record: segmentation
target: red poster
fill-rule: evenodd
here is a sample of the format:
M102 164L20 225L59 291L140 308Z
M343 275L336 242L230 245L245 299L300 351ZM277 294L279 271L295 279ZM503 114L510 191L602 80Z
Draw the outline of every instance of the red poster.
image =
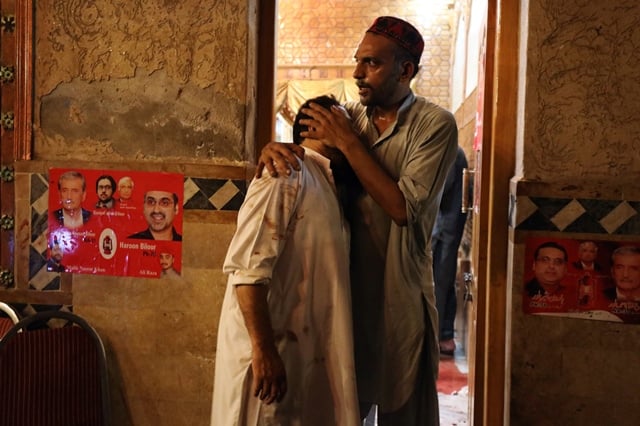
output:
M153 278L179 276L181 271L183 178L181 174L114 170L99 170L51 168L49 172L48 262L47 267L48 271Z
M550 315L640 324L640 242L618 242L597 240L536 237L526 241L523 298L523 309L525 313Z

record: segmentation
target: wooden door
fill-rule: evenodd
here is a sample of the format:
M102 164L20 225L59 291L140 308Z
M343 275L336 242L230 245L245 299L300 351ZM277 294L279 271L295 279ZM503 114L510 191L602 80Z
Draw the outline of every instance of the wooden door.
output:
M26 256L22 253L16 253L16 247L20 246L16 241L15 199L16 170L18 162L31 159L32 117L32 94L33 0L0 0L0 170L0 208L1 212L0 229L0 297L4 302L25 301L24 297L32 292L28 289L28 281L24 279L24 271L28 271L28 247Z
M518 56L518 37L519 7L517 3L504 0L488 0L484 71L484 81L479 84L484 95L479 97L480 116L478 121L479 133L474 150L475 154L474 199L472 211L473 230L472 235L472 256L468 280L472 299L467 305L470 331L468 359L469 365L470 425L499 425L508 424L507 416L508 390L506 319L507 315L507 293L509 186L515 170L516 115Z

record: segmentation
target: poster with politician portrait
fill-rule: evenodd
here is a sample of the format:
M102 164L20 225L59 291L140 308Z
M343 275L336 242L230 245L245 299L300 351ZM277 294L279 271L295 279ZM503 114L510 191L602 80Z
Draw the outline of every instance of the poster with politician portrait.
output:
M582 239L531 237L526 240L523 291L523 309L525 313L558 316L640 324L640 241L611 241L592 239Z
M180 276L182 255L182 213L184 179L182 174L123 170L104 170L61 168L50 168L49 174L47 271L153 278L167 277L167 271L173 276Z

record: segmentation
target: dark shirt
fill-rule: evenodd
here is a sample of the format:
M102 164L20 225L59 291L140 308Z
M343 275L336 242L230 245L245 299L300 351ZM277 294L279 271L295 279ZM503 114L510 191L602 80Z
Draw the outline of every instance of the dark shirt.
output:
M148 228L143 231L133 234L128 237L130 239L139 239L154 240L153 234L151 232ZM173 229L172 227L172 241L182 241L182 235L178 234L174 227Z
M112 197L112 199L105 201L100 200L96 203L95 208L114 208L115 204L115 201Z
M577 261L573 262L573 267L577 269L582 270L584 269L582 264L580 261ZM602 268L599 264L594 262L593 266L593 270L596 271L601 271L602 269Z
M469 166L464 151L459 146L458 148L456 159L448 174L441 198L439 211L435 222L432 234L433 239L456 243L455 248L456 251L463 234L465 223L467 218L467 214L462 212L461 206L462 204L463 170Z
M547 294L545 290L539 282L534 278L526 284L526 290L529 297L533 297L537 295L543 296ZM563 293L565 287L561 284L559 284L556 289L555 294L559 294Z
M63 210L62 208L54 211L54 216L57 221L60 225L64 225L64 217ZM89 220L91 216L91 212L90 211L83 208L82 209L82 222L85 223Z

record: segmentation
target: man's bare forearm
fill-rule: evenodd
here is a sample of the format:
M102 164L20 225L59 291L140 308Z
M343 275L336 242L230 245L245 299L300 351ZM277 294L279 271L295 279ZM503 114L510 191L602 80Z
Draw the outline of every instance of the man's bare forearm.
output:
M240 309L242 313L252 344L254 348L264 348L270 346L275 346L273 333L267 300L268 288L264 285L236 285L236 295Z
M338 147L344 154L366 192L381 206L397 225L404 227L407 223L406 201L404 195L397 184L386 172L382 167L371 155L355 134L350 136L347 142L339 144Z

